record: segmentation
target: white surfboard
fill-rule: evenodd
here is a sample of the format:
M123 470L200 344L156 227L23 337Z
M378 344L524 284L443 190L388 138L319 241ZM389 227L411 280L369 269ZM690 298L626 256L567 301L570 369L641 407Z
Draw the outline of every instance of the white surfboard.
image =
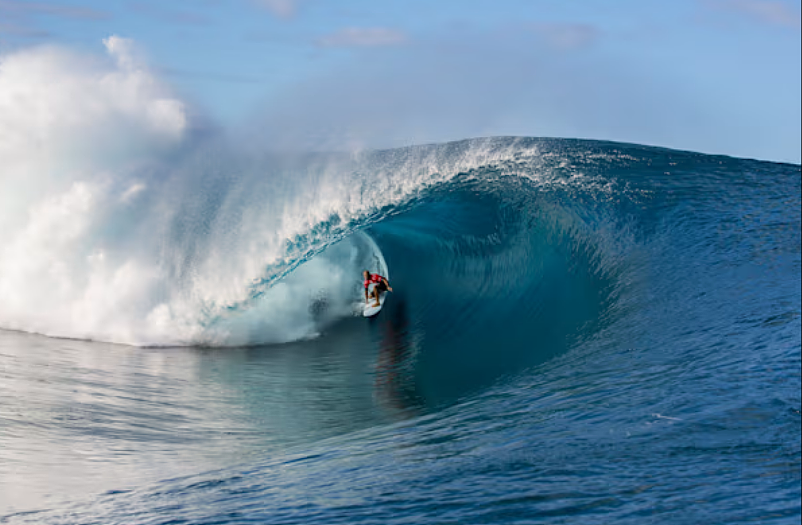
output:
M382 308L385 301L386 296L388 292L383 292L379 294L379 306L373 306L374 300L370 298L369 302L364 303L363 316L366 317L370 317L374 316L380 312Z

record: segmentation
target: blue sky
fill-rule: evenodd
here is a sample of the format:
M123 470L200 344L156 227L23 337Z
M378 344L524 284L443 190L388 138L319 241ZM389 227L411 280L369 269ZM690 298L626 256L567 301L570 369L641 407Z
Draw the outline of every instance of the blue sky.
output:
M128 1L0 0L0 54L34 46L58 45L101 56L103 39L115 34L133 40L157 74L210 120L276 145L382 147L492 135L558 136L617 140L700 151L799 163L802 120L800 69L800 0L633 0L599 1L515 0L407 1L319 0L132 0Z

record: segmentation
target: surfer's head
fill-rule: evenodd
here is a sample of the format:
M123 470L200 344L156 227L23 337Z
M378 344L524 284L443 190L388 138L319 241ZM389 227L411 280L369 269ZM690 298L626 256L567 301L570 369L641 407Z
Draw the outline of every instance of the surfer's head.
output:
M364 270L363 273L363 275L365 279L369 279L370 277L370 272L368 270Z

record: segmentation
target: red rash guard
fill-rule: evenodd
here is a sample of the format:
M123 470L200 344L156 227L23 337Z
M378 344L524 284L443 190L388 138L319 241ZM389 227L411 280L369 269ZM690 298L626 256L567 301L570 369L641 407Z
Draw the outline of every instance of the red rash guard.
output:
M384 278L378 274L370 274L370 276L368 279L364 280L364 286L366 290L368 288L370 284L377 284L381 283Z

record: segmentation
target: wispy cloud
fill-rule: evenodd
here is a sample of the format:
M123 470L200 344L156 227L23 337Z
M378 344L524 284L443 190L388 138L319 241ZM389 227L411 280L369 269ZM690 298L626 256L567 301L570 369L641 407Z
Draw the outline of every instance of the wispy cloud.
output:
M24 38L46 38L52 36L50 32L43 30L32 28L25 25L20 25L0 22L0 37L5 36Z
M531 30L535 33L551 47L563 50L571 50L583 48L590 46L599 39L601 32L597 27L587 24L552 24L538 23L530 26Z
M406 34L396 29L377 27L373 28L345 28L330 35L320 38L316 43L321 47L326 47L330 48L339 47L380 47L397 45L405 43L408 40Z
M155 19L165 23L184 25L206 25L210 23L209 19L198 13L187 11L178 11L166 9L159 5L142 1L134 1L127 4L130 9L135 13Z
M5 37L12 41L20 39L41 38L47 38L53 36L51 32L40 28L36 22L35 17L47 16L81 20L96 21L110 18L110 14L99 10L77 6L69 6L43 2L32 2L20 0L0 0L0 38Z
M32 2L20 0L0 0L0 15L17 18L24 18L33 15L47 15L67 18L89 20L102 20L110 18L109 13L91 8L76 6L69 6L57 4L40 2Z
M266 8L281 18L289 18L295 15L300 0L255 0L258 4Z
M156 68L157 72L164 76L186 78L190 78L195 80L239 84L254 84L264 82L265 79L261 77L236 74L232 74L216 72L200 71L176 68L161 67L163 68Z
M799 30L802 26L802 14L799 8L780 0L706 0L706 3L713 8L734 12L747 16L755 20L772 25L786 27Z

